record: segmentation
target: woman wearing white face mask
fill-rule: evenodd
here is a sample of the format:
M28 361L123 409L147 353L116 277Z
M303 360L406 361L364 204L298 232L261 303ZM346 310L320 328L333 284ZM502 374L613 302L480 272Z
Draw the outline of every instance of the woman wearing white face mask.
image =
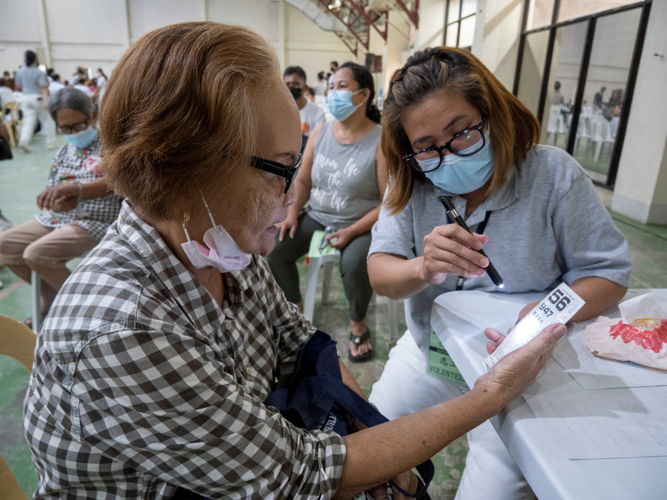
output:
M274 276L290 301L302 306L296 261L308 252L312 235L317 230L333 227L337 231L328 237L331 245L341 251L340 269L346 296L350 306L350 336L349 359L354 362L369 360L372 354L370 332L366 323L366 314L372 293L367 273L366 258L371 240L370 230L378 217L382 195L386 186L386 166L379 143L381 132L379 111L372 103L375 94L372 76L367 69L354 63L345 63L333 76L326 103L335 120L316 127L310 136L304 152L302 169L295 182L297 200L289 210L287 219L279 225L279 234L276 248L268 258ZM305 213L301 212L307 201L311 201Z
M445 292L470 289L512 293L549 290L566 281L587 303L573 319L580 322L600 314L624 296L631 272L627 243L596 196L592 183L576 161L560 149L539 145L539 124L533 115L470 53L459 49L435 48L418 52L395 74L383 108L383 146L392 180L378 222L374 228L368 267L373 288L380 294L405 301L408 330L391 352L380 380L374 385L370 400L389 418L397 418L461 395L468 390L456 369L446 379L426 373L431 334L430 318L434 298ZM516 500L534 498L528 485L489 421L467 434L470 450L456 500ZM449 221L438 196L449 195L475 236ZM483 247L505 282L500 290L484 272L489 261L474 250ZM536 305L528 304L520 318Z
M0 234L0 257L13 272L29 283L32 269L42 277L42 315L46 315L58 291L71 273L65 264L70 260L93 248L105 234L106 230L119 214L121 200L110 192L106 181L100 170L102 147L93 115L93 104L90 98L77 89L65 88L53 96L49 104L49 112L68 142L55 155L46 188L37 198L37 207L43 211L33 219Z

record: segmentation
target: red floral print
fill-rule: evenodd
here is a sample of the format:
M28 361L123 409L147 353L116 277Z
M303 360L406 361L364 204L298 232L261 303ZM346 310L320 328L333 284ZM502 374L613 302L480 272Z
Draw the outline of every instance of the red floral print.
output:
M634 342L645 349L649 349L658 354L666 342L667 344L667 320L655 318L642 318L634 321L628 325L623 323L622 321L610 328L610 335L615 339L620 335L624 343Z

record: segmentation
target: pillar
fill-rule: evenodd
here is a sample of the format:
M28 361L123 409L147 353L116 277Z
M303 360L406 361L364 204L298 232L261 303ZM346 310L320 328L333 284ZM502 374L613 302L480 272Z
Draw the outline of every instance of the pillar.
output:
M652 4L632 102L628 124L615 185L611 208L615 211L643 223L667 224L667 119L667 94L665 87L667 80L667 9L667 2L659 1Z

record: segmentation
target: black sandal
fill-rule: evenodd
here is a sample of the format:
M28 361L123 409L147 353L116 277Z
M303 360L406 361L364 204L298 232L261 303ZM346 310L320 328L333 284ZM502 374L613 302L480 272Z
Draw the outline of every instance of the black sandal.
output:
M368 328L365 333L361 336L356 336L350 332L349 340L354 343L357 347L370 340L370 331ZM372 349L363 354L357 356L353 356L351 351L348 347L348 359L353 363L368 361L372 356Z

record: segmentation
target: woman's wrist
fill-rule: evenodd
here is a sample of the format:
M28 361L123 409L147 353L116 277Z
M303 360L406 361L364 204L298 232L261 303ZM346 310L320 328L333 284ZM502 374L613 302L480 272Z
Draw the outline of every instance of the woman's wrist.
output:
M494 416L504 409L508 402L504 392L497 385L481 383L482 384L476 384L467 394L479 402L488 416L487 418Z
M298 218L301 209L296 209L296 205L293 205L288 208L287 219L292 219L296 221Z
M429 284L425 277L424 272L424 257L420 256L413 259L412 261L414 265L413 271L413 275L416 280L420 282L428 285Z
M356 227L354 226L357 224L354 224L343 230L345 230L349 233L350 237L350 239L352 239L356 238L360 234Z

